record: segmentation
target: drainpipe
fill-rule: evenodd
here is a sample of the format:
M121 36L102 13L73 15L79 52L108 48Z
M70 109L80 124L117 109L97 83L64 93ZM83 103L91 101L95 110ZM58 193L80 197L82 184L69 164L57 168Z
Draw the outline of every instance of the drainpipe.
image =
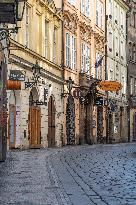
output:
M61 53L62 51L61 55L62 59L61 59L62 73L62 78L64 83L65 78L64 65L64 21L62 21L62 49ZM64 125L65 127L64 123L63 121L63 126L62 141L62 147L63 145L64 141L63 143L64 131ZM61 4L62 9L61 7L62 10L63 15L64 13L64 0L62 0L62 6ZM64 111L65 107L64 102L64 97L63 99L63 113L65 113L65 109ZM63 86L62 93L64 93L64 84Z
M107 23L108 19L106 5L107 7L106 0L105 2L105 80L108 80L108 76L107 61ZM107 102L106 109L106 143L110 142L109 141L109 128L108 123L109 125L108 114L108 91L106 91L106 98Z
M128 102L127 111L127 116L128 130L128 142L130 142L130 90L128 84L129 86L129 65L127 64L127 89L128 87L127 91L128 89L127 94L128 100L127 98ZM126 17L126 44L128 44L128 15L130 12L131 11L127 12ZM127 56L127 61L128 63L128 54Z

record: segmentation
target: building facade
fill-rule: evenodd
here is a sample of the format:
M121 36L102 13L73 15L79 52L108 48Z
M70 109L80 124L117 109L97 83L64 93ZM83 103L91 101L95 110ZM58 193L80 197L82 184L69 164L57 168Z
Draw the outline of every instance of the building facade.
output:
M70 94L68 91L68 82L64 86L64 93L68 93L65 97L64 98L64 125L65 129L64 138L64 144L82 144L86 143L88 144L97 143L99 134L101 134L101 136L105 135L104 130L105 125L103 123L104 119L104 111L102 107L94 106L93 89L97 88L93 85L94 79L105 79L105 67L104 62L99 66L95 67L95 63L104 55L105 35L105 1L95 0L97 1L90 0L86 1L72 0L64 0L63 11L64 16L63 31L64 58L63 69L64 67L64 80L72 80L73 86L70 90ZM82 92L79 98L75 98L75 92L78 93L78 89ZM102 119L100 120L98 119L98 115ZM101 92L100 95L104 95Z
M63 131L63 100L61 97L61 92L63 89L62 66L61 68L62 58L62 11L61 13L62 2L55 0L44 1L40 0L28 0L26 6L23 19L21 23L21 28L16 36L14 33L10 39L9 52L8 75L8 103L8 111L9 115L8 120L8 144L9 148L49 147L60 146L62 145ZM38 68L40 72L37 74Z
M128 136L129 136L128 140L131 141L136 139L136 1L132 1L127 1L128 4L130 8L130 12L128 13L127 20L127 54L128 72L128 121L129 127Z
M116 92L108 92L108 102L107 119L108 117L107 125L107 129L108 141L112 143L117 142L126 142L128 137L128 130L127 101L127 93L126 95L127 89L127 70L126 47L126 15L129 9L125 2L121 0L115 1L117 0L107 0L106 3L107 30L107 54L106 79L108 80L120 82L122 84L122 88L120 91Z

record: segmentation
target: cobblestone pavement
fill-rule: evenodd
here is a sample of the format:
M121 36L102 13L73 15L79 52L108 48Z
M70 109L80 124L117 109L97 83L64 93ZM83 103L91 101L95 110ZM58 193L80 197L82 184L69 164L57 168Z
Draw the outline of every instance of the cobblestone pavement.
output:
M16 205L136 205L136 144L121 144L117 145L103 145L81 146L68 147L55 149L36 149L20 151L19 150L9 151L7 160L3 163L0 163L0 205L9 205L7 204Z

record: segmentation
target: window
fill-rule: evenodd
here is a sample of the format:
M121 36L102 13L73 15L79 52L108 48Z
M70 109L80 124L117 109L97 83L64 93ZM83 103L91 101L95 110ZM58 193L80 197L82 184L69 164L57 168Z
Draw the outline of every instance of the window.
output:
M126 87L125 78L126 77L122 76L122 86L123 84L122 94L125 94L126 92ZM132 86L132 88L133 88L133 87Z
M85 16L90 17L90 0L81 0L81 11Z
M124 56L124 44L122 40L120 46L121 47L120 50L121 59L123 60Z
M57 49L57 30L54 26L53 40L53 62L56 63L56 59Z
M134 80L134 92L136 95L136 77Z
M112 32L109 32L108 41L109 51L112 52L113 46L113 36Z
M48 33L49 29L49 23L46 19L45 22L45 58L47 58L48 60L49 56L49 48L48 50L49 46L49 37Z
M115 54L117 58L119 55L119 40L117 36L115 39L115 51L116 53Z
M100 65L96 68L96 78L98 79L102 79L102 64ZM103 56L98 53L96 53L96 62L98 62L102 57Z
M76 5L76 0L68 0L69 3L74 6Z
M115 9L115 23L118 24L118 8L116 4Z
M28 5L26 5L26 9L25 22L25 44L28 48L29 46L29 37L30 39L29 35L30 23L30 9Z
M124 21L123 17L124 17L122 12L121 10L120 17L120 22L122 30L123 28L123 21Z
M133 79L134 78L130 77L130 95L134 94L133 93Z
M133 62L136 62L136 48L135 43L132 47L132 58Z
M99 28L103 29L103 3L99 0L97 0L96 3L96 24Z
M66 33L66 66L71 68L74 69L76 68L76 38L68 33Z
M109 0L109 13L111 16L113 12L112 11L112 0Z
M66 37L66 66L70 67L70 36L67 32Z
M109 80L113 81L114 77L113 79L113 70L110 70L110 73Z
M86 43L82 43L81 54L82 58L81 56L81 72L83 73L90 74L90 48Z

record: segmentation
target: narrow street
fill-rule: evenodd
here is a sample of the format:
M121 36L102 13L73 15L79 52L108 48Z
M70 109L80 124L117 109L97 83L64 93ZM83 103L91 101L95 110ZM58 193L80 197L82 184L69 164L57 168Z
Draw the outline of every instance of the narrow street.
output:
M130 144L108 145L77 146L52 149L34 149L21 151L17 150L9 151L7 159L5 163L0 163L0 205L6 205L10 204L19 205L120 205L136 205L136 144L132 143Z

